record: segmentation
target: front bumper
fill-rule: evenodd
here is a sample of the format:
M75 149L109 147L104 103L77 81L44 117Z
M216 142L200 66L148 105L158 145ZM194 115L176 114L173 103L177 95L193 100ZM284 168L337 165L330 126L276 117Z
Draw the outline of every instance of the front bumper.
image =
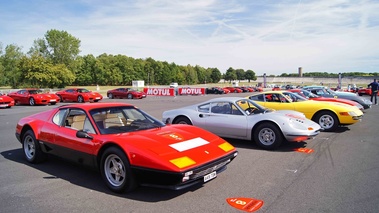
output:
M216 171L217 174L225 170L227 165L237 156L238 152L236 150L235 152L206 164L192 169L181 172L174 172L158 170L140 167L132 167L133 172L137 180L141 186L145 186L175 190L179 190L190 187L194 185L204 183L204 176L213 172ZM185 176L186 181L183 180Z

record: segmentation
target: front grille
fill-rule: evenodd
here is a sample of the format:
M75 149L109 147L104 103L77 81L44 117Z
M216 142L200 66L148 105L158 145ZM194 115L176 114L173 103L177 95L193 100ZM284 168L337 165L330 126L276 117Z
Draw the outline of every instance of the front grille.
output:
M205 169L199 171L195 171L194 174L190 175L190 180L193 180L198 178L201 177L205 176L205 175L218 170L230 162L230 159L228 159L215 165L209 165L209 167Z

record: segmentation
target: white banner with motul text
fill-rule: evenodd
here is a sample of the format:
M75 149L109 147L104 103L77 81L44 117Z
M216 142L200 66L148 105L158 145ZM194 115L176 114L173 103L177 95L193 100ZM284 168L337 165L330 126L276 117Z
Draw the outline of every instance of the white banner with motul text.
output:
M205 93L205 88L179 88L178 90L178 94L181 95L204 95Z
M159 96L175 96L175 93L174 88L144 88L144 92L148 95Z

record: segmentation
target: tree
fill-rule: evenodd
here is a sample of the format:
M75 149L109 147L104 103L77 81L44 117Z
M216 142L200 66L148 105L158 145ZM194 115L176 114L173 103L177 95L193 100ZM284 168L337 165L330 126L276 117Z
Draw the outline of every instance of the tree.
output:
M236 69L235 71L237 76L237 80L239 80L240 81L245 79L245 71L242 69Z
M21 48L16 45L10 44L12 45L7 45L5 49L5 54L0 58L2 58L3 70L4 84L7 85L11 86L13 88L17 88L21 81L20 76L21 78L21 71L19 68L20 59L25 55L21 52Z
M254 80L258 80L257 79L255 72L251 70L247 70L245 73L245 79L247 79L250 84L250 82L251 80L256 81Z
M34 46L30 49L29 54L33 55L37 53L37 54L42 56L52 61L53 64L62 64L66 65L70 69L74 68L72 64L77 57L80 52L80 40L71 35L65 31L61 31L53 29L46 32L44 39L38 39L34 41Z
M211 74L210 76L211 80L211 83L217 83L221 80L222 76L221 72L216 68L207 68L211 70Z
M40 55L36 54L29 57L23 56L20 61L20 70L22 70L22 74L21 77L23 86L28 87L33 87L46 88L44 87L52 88L57 87L61 88L71 84L75 79L74 75L65 65L61 64L54 65L49 61Z
M232 80L236 80L237 79L237 75L235 70L231 67L226 71L225 76L225 78L223 78L231 83Z

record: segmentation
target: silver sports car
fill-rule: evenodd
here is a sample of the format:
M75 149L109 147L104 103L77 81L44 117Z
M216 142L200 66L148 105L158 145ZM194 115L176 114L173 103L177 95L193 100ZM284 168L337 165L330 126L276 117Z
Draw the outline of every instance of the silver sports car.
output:
M306 118L302 113L290 110L281 110L277 111L263 107L251 100L239 97L223 97L221 98L216 98L194 105L172 110L164 111L162 115L162 120L167 124L186 124L198 126L225 138L234 138L246 140L255 141L257 145L264 149L276 149L284 140L297 142L307 140L313 138L320 133L321 127L316 123Z

